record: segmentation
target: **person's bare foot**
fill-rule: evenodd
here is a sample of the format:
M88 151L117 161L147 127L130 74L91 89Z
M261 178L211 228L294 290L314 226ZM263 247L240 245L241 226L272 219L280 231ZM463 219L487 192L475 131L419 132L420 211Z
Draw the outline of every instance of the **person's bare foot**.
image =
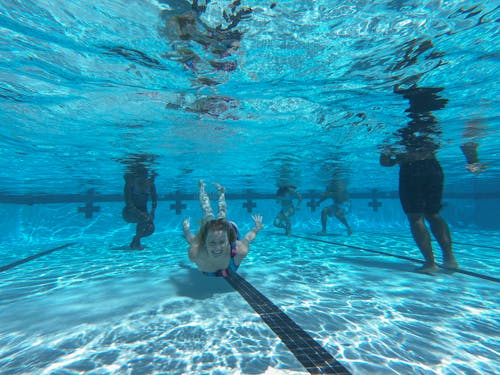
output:
M419 273L432 275L438 272L438 267L435 263L429 264L428 265L427 263L422 266L415 269L415 272Z
M322 231L317 232L316 235L323 236L327 234L327 232L322 230Z
M454 269L458 269L458 265L457 261L453 258L449 258L451 259L444 260L443 265L442 263L443 268L454 270Z
M130 245L130 248L134 250L141 250L145 249L145 247L141 245L140 241L134 237L134 238Z
M214 182L213 185L216 186L217 189L219 194L221 194L225 193L225 187L223 186L218 183Z

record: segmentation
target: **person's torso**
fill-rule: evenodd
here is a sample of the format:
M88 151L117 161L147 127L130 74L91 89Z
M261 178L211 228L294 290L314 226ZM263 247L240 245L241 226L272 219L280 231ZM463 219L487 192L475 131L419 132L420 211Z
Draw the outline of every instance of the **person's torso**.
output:
M138 207L146 207L149 198L151 193L151 189L150 186L142 186L137 184L133 184L131 188L131 198L134 205Z

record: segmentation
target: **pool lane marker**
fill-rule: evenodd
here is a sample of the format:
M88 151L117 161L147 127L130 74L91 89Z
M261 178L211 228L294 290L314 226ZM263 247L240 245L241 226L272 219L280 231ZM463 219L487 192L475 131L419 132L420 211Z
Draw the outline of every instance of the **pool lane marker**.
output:
M480 245L468 243L463 242L453 241L453 244L476 247L490 249L496 250L500 250L500 248L498 247L486 245ZM392 234L391 232L390 236L393 237L398 237L408 239L413 239L412 237L404 236L406 235ZM387 234L375 232L364 232L362 233L371 234L385 236L387 236Z
M315 340L280 309L241 276L237 274L232 274L224 279L238 292L260 316L263 321L275 332L296 358L310 374L321 374L348 375L352 374Z
M75 243L68 243L63 245L41 252L20 260L14 262L1 267L0 268L0 272L6 271L15 267L21 264L23 264L32 260L43 256L51 253L55 251L60 250L69 246L73 245Z
M389 256L414 262L423 264L424 261L417 259L405 256L393 254L387 252L370 249L365 248L357 246L334 242L335 241L328 241L317 238L313 238L299 235L290 235L293 237L319 242L350 248L369 252ZM461 269L449 269L442 266L438 264L438 267L444 269L448 271L460 273L474 277L499 283L500 279L498 278L469 271Z

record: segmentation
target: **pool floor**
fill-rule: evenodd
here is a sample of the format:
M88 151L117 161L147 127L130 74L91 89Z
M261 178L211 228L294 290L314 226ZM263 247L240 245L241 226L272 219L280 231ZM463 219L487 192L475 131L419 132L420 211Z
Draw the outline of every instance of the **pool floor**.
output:
M186 245L177 231L163 231L147 239L148 248L143 251L127 251L119 235L83 240L2 272L0 318L0 369L2 374L187 374L194 373L227 374L305 374L309 372L254 309L224 279L204 277L188 263ZM239 274L254 288L266 297L352 374L499 374L499 345L498 282L464 274L440 272L433 277L412 272L418 263L395 257L402 255L419 262L421 256L407 233L379 234L369 231L354 233L350 238L341 234L322 237L299 231L289 238L272 229L266 229L253 244L248 257L240 268ZM455 252L462 268L481 275L496 276L499 268L494 246L497 234L461 232L456 238ZM18 246L25 256L62 245L56 244L38 245L31 250L21 243L10 248L9 264Z

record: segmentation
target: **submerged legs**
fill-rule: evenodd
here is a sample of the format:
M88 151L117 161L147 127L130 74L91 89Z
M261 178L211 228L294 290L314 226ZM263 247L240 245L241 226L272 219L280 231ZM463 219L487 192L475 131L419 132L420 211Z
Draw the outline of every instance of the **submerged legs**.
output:
M205 186L206 186L203 180L199 180L199 198L200 204L202 211L202 216L203 220L209 221L214 219L214 215L210 204L210 200L208 194L206 193Z
M206 186L203 180L199 180L199 199L202 211L203 216L203 220L207 221L214 220L215 216L211 206L209 197L205 189ZM226 218L227 211L227 207L225 199L225 189L221 184L215 183L219 194L218 205L218 213L217 218L222 219Z

